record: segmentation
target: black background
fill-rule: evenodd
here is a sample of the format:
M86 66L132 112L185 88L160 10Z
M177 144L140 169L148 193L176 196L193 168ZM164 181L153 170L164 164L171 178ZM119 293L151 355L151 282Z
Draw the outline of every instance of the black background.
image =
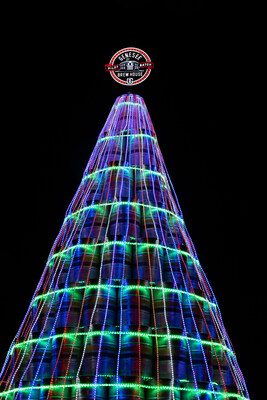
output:
M183 212L186 224L199 258L217 298L227 330L234 347L252 399L256 399L256 391L261 394L259 378L259 361L264 343L262 314L263 290L263 257L258 246L259 232L255 226L254 199L258 210L258 196L255 183L257 173L258 143L255 112L254 77L251 65L255 50L251 42L252 29L248 14L244 17L242 10L215 7L205 2L181 1L174 4L148 1L138 5L92 4L91 9L75 6L49 7L39 6L10 10L6 13L6 29L3 48L5 72L2 76L3 124L1 160L1 323L1 351L3 360L10 344L20 325L41 275L49 252L63 221L65 212L80 182L83 172L101 129L117 96L126 93L130 88L117 84L105 70L105 65L117 50L130 46L140 48L147 52L155 66L147 80L141 84L131 88L132 92L143 96L155 128L163 155Z

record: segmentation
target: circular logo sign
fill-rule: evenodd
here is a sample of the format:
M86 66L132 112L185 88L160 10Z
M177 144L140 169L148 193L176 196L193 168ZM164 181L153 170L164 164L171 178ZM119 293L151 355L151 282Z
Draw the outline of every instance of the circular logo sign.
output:
M114 54L110 61L110 63L105 65L105 70L110 72L112 78L121 84L130 86L138 84L144 81L149 75L154 65L151 61L148 55L143 50L136 48L132 48L128 47L120 50Z

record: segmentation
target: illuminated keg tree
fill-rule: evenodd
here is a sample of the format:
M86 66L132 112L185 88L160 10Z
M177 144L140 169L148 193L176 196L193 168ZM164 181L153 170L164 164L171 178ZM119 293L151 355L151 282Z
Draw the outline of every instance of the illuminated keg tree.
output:
M187 231L181 210L164 162L147 108L141 96L130 94L118 97L100 134L85 171L80 185L68 209L61 229L50 252L47 263L26 315L10 348L2 370L1 399L146 399L199 400L248 399L249 395L231 343L225 329L216 299L199 261L193 244Z

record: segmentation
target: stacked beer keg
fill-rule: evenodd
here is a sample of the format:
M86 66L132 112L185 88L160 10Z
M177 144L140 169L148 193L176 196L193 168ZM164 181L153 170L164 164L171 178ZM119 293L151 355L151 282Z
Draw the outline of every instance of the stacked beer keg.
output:
M6 399L32 399L165 400L215 400L245 398L244 382L222 322L216 301L195 253L169 179L150 118L143 100L140 96L129 94L118 98L99 137L86 169L81 183L69 207L62 227L50 254L47 265L27 314L13 345L6 366L7 376Z

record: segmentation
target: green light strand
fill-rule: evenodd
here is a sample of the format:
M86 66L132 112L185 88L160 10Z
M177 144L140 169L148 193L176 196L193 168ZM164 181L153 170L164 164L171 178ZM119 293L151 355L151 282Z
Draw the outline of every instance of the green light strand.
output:
M193 293L178 289L162 287L137 285L115 285L111 284L109 285L105 284L93 285L87 285L79 286L60 289L43 294L35 297L33 304L37 301L44 299L49 296L56 294L66 293L70 293L77 290L96 289L100 288L100 289L117 288L121 289L122 287L126 290L133 290L131 289L138 290L142 289L153 290L158 290L166 292L170 292L180 294L186 294L200 301L206 302L211 306L216 308L216 304L212 302L201 296L197 295Z
M63 254L76 248L83 248L85 249L97 246L121 245L125 245L142 246L150 248L160 248L176 252L176 253L181 254L187 257L189 257L193 260L199 265L200 265L199 261L189 253L185 251L170 247L159 244L142 242L137 242L117 241L105 241L105 242L89 244L79 244L72 246L69 247L59 252L53 254L53 255L49 261L49 262L54 258L61 256Z
M83 177L82 181L89 179L94 175L95 175L101 172L113 170L126 169L126 170L129 169L137 170L141 171L145 173L149 173L154 175L158 175L159 176L165 181L165 176L159 172L143 168L130 166L113 166L105 168L92 172L84 177Z
M73 218L80 213L92 209L102 207L120 205L125 205L136 206L145 207L150 209L153 211L159 211L164 212L171 215L177 219L177 220L183 224L185 224L184 223L183 219L171 211L163 208L154 206L147 204L134 202L126 201L118 201L114 202L109 202L105 203L95 204L82 208L77 211L70 214L64 219L64 224L68 219Z
M153 139L155 141L157 141L158 140L154 137L150 135L141 133L139 134L123 134L110 136L106 136L98 140L100 141L97 142L101 142L106 140L124 137L147 137ZM123 130L122 132L124 132Z
M214 392L210 390L202 389L198 389L182 387L168 386L162 385L162 386L132 383L79 383L74 384L48 385L34 386L21 388L17 388L9 390L5 392L1 392L0 395L7 395L13 393L22 392L26 392L32 390L49 390L53 389L76 388L91 388L104 387L131 388L141 388L154 390L159 391L157 390L183 391L200 394L208 394L212 395ZM224 398L232 397L241 400L248 400L247 398L239 394L235 393L216 392L216 395L222 396Z
M121 106L124 105L134 106L138 106L142 108L143 108L145 107L141 104L136 102L125 101L127 102L121 102L115 105L114 104L115 109L116 109Z
M218 342L203 340L192 337L182 335L174 334L164 334L156 333L158 334L133 331L126 331L128 332L120 331L89 331L91 332L65 333L53 335L49 337L33 339L27 340L23 342L15 344L11 350L11 354L13 353L14 349L30 345L31 344L42 342L53 339L64 338L72 339L73 337L80 336L84 336L91 337L98 336L121 335L119 334L146 338L153 337L168 339L168 336L170 339L187 340L196 343L201 343L202 345L206 345L215 346L219 347L230 354L235 358L233 351L226 346Z

